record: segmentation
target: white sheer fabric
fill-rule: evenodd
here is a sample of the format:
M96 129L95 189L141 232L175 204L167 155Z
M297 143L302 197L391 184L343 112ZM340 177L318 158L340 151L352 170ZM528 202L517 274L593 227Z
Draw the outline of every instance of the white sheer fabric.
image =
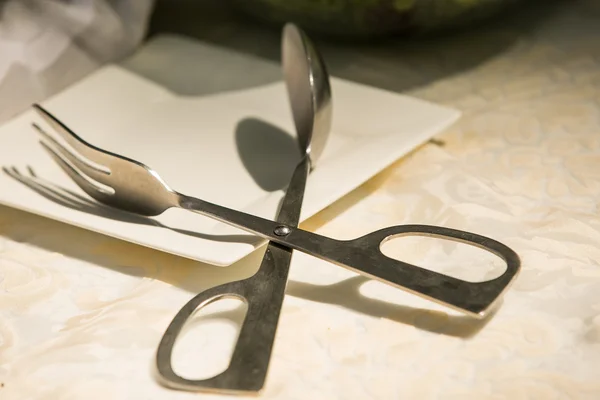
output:
M155 0L0 0L0 124L25 109L32 103L48 97L91 72L104 63L120 58L134 50L144 37Z

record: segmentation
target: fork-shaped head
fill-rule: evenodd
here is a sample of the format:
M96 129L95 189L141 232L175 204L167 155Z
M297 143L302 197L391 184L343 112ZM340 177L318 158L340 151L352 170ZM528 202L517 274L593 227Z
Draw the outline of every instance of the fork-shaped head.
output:
M155 216L178 204L180 195L169 187L158 174L144 164L109 152L98 148L86 142L42 107L36 103L33 107L41 117L66 143L68 147L52 137L37 124L33 125L42 137L40 142L63 170L74 180L76 184L90 196L101 203L126 211L146 216Z

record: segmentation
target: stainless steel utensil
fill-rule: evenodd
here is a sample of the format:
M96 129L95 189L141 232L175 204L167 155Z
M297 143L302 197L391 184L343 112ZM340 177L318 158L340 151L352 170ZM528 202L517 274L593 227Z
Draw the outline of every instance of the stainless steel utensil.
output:
M520 268L520 261L516 253L502 243L473 233L435 226L421 225L408 225L388 227L355 239L343 241L330 238L297 228L297 211L300 205L284 207L276 222L237 211L179 193L170 188L153 170L141 163L96 147L86 142L39 105L34 105L35 109L57 134L63 138L71 149L62 145L38 126L34 125L42 137L41 143L62 169L89 195L101 203L123 210L147 216L155 216L172 207L178 207L199 213L255 234L271 241L270 252L266 254L264 263L271 263L271 274L287 273L287 268L277 269L273 265L287 264L291 249L298 250L453 308L482 319L516 276ZM453 240L480 247L501 257L507 264L506 271L501 276L486 282L468 282L387 257L379 249L383 242L402 235L424 235ZM327 72L319 67L318 54L305 37L301 37L310 61L299 62L289 52L286 70L286 78L293 108L294 118L301 146L308 155L297 168L285 198L285 204L301 202L305 178L311 163L322 151L325 140L314 128L320 126L320 119L329 119L326 85L315 91L318 85L304 86L307 72L314 79L327 81ZM315 105L321 101L327 105L320 111L315 111ZM252 365L253 360L244 359L245 365ZM261 329L262 324L255 324L255 329ZM310 87L310 108L307 99ZM245 290L236 287L237 293ZM265 336L275 334L268 331ZM257 286L254 291L263 290ZM246 298L252 295L244 292ZM261 293L268 297L271 293Z
M125 211L147 216L155 216L173 207L179 207L215 219L282 245L303 252L442 304L478 318L483 318L516 276L521 267L519 257L512 249L497 241L474 233L431 225L399 225L381 229L352 240L338 240L231 209L179 193L170 188L155 171L137 161L98 148L86 142L38 104L33 107L41 116L74 150L69 149L58 142L37 125L33 124L42 137L41 143L57 163L74 181L85 192L100 203ZM506 262L507 268L501 276L485 282L468 282L387 257L379 250L382 244L394 238L408 235L423 235L458 241L479 247L495 254Z
M157 368L164 384L170 387L189 390L217 390L227 392L258 392L263 388L268 369L289 272L292 250L270 241L258 272L248 279L224 284L202 292L189 301L177 314L167 329L159 345L157 356ZM327 72L321 58L303 32L293 25L286 25L283 32L282 48L284 73L300 146L304 155L293 174L277 218L281 228L276 234L285 236L288 229L296 228L299 222L304 192L308 175L315 166L327 140L331 124L331 91ZM232 297L245 301L248 307L230 363L225 371L209 379L193 380L183 378L174 372L171 361L172 353L176 340L186 322L195 311L219 299Z
M125 211L146 216L156 216L173 207L179 207L217 220L293 249L303 252L442 304L478 318L483 318L499 297L513 280L520 269L520 259L512 249L497 241L474 233L431 225L399 225L381 229L352 240L338 240L218 205L179 193L170 188L157 173L142 163L104 150L87 143L37 103L34 108L40 115L70 146L71 150L61 144L37 125L33 125L42 137L41 143L61 168L90 196L101 203ZM507 268L501 276L485 282L468 282L387 257L379 250L382 244L394 238L408 235L423 235L458 241L479 247L495 254L506 262Z

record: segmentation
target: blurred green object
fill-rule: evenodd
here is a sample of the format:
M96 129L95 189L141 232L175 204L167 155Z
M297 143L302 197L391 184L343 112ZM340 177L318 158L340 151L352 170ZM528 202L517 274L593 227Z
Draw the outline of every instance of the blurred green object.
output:
M281 24L289 21L294 22L308 31L337 36L366 37L379 36L406 33L422 33L446 28L463 26L467 24L481 21L522 0L231 0L236 8L253 17L268 23Z

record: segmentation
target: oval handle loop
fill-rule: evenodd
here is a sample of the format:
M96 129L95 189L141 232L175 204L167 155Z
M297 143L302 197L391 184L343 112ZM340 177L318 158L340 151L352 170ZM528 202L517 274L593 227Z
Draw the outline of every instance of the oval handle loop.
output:
M353 248L340 262L350 265L358 272L387 283L392 284L429 299L471 314L479 318L484 318L496 301L516 277L520 269L520 261L518 255L507 246L490 238L473 233L444 227L425 225L400 225L382 229L352 240L344 242ZM451 240L478 247L494 254L506 262L506 270L498 277L484 282L469 282L388 257L381 250L381 245L389 240L405 235L420 235Z
M250 278L217 286L200 293L193 298L178 312L165 332L158 347L156 362L159 376L164 386L186 390L203 390L236 393L257 393L264 387L284 296L292 251L271 242L267 248L259 271ZM184 378L174 372L171 361L173 349L177 338L190 317L196 311L215 301L226 298L235 298L244 301L248 306L229 365L225 371L211 378L196 380Z

